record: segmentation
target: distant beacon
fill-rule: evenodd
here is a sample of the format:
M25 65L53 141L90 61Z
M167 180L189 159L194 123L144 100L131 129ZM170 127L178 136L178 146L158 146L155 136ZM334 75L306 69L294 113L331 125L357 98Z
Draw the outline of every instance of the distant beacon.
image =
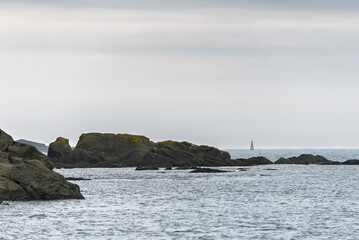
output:
M252 140L251 143L250 150L254 150L254 145Z

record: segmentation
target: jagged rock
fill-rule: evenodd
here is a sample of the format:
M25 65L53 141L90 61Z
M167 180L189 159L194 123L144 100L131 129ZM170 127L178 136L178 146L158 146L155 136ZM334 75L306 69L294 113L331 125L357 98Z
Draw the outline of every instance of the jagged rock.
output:
M359 160L353 159L352 160L348 160L342 163L344 165L359 165Z
M198 168L194 170L189 173L220 173L229 172L227 171L217 169L205 168Z
M156 143L154 147L144 156L142 161L139 164L139 166L146 166L169 167L179 167L202 166L232 166L233 162L230 158L230 156L228 152L221 151L216 148L202 145L200 146L185 142L165 141L163 142Z
M41 200L64 199L83 199L78 186L74 184L67 182L63 176L52 171L53 165L46 156L41 153L33 146L21 143L14 142L11 136L0 130L0 200Z
M332 165L341 164L338 162L331 161L322 156L318 155L307 154L303 154L298 157L285 158L281 158L274 163L275 164L315 164L328 165Z
M235 161L238 167L239 166L247 166L264 165L273 164L273 162L264 157L260 156L258 157L254 157L247 159L236 159Z

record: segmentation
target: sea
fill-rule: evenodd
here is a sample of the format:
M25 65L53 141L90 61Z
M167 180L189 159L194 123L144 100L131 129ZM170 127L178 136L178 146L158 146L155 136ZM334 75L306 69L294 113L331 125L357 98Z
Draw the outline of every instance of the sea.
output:
M309 239L359 239L359 166L323 165L266 165L249 167L224 167L218 168L229 172L219 173L190 173L191 170L175 170L137 171L133 168L59 169L54 170L68 177L80 177L92 180L72 181L79 185L86 200L26 201L12 202L8 200L8 205L0 205L0 239L8 240L15 239ZM228 150L233 158L247 158L253 156L264 156L273 161L281 157L291 157L306 153L322 155L331 160L342 161L350 159L359 159L359 149L317 149L293 150L273 149L248 151L250 150Z

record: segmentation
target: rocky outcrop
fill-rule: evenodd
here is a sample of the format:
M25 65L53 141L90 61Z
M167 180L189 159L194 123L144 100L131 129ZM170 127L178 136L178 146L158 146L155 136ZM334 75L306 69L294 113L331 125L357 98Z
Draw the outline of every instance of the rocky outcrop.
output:
M359 160L353 159L349 160L348 160L342 163L344 165L359 165Z
M339 162L331 161L322 156L319 155L303 154L298 157L285 158L281 158L279 159L273 164L314 164L329 165L333 165L342 164Z
M162 142L156 143L154 147L150 149L148 153L144 156L142 161L137 165L143 167L147 167L151 166L168 168L171 167L179 167L202 166L231 166L235 163L230 158L230 156L228 152L221 151L217 148L201 145L202 146L195 145L187 142L166 141Z
M69 144L69 140L65 138L61 137L58 137L55 142L51 143L49 146L48 152L48 156L51 160L51 161L55 163L55 165L59 162L70 163L71 161L72 148L71 147Z
M67 182L63 176L52 171L53 165L46 156L41 153L33 146L21 143L14 142L11 136L0 130L0 200L41 200L64 199L83 199L78 186L74 184Z
M273 164L273 162L262 156L258 156L260 157L254 157L247 159L237 159L235 160L236 164L236 166L247 166L264 165Z
M81 136L74 150L71 150L67 139L62 138L58 138L55 142L50 144L48 156L55 163L56 167L138 167L138 170L147 169L156 169L160 167L168 168L175 167L206 166L231 166L236 162L230 159L229 153L221 151L216 148L207 146L200 146L185 142L166 141L157 143L154 143L144 136L140 136L125 134L112 134L88 133Z
M68 140L63 138L58 138L55 142L50 144L48 156L54 162L57 167L134 167L141 161L143 157L154 145L149 139L143 136L139 136L126 134L112 134L90 133L81 135L76 147L72 150L68 143Z

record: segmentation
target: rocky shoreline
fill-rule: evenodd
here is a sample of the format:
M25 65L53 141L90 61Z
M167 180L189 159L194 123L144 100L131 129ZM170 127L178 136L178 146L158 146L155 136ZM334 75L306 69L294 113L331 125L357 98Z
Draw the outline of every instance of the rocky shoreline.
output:
M33 146L23 143L14 141L10 135L0 129L0 202L6 200L42 200L65 199L84 199L78 186L66 180L87 180L91 179L73 178L65 178L51 169L56 168L93 168L136 167L136 170L157 170L163 167L167 170L176 169L192 169L192 173L207 173L226 172L216 169L207 168L210 167L245 166L288 164L348 165L359 165L359 160L353 159L343 162L331 161L319 155L303 154L297 157L281 158L273 162L261 156L246 159L240 158L232 160L229 153L210 146L198 145L187 142L166 141L154 143L148 137L126 134L112 134L92 133L82 134L74 150L69 144L68 139L60 137L49 146L48 156L41 153Z
M78 186L74 184L67 182L63 176L53 171L53 164L48 157L41 153L33 146L27 144L16 142L12 139L12 137L0 129L0 201L7 200L44 200L67 199L83 199L83 197Z
M171 169L176 168L207 167L234 166L248 166L278 164L309 164L332 165L359 165L359 160L354 159L343 162L332 161L318 155L304 154L297 157L285 158L281 158L273 162L262 156L254 157L246 159L241 158L235 159L231 159L230 154L213 147L202 145L197 145L187 142L166 141L154 143L144 136L125 134L86 133L81 135L77 144L73 150L70 146L67 138L60 137L54 142L49 145L49 149L48 156L55 165L55 167L62 168L93 168L100 167L104 168L123 167L135 167L139 170L155 170L161 168Z

